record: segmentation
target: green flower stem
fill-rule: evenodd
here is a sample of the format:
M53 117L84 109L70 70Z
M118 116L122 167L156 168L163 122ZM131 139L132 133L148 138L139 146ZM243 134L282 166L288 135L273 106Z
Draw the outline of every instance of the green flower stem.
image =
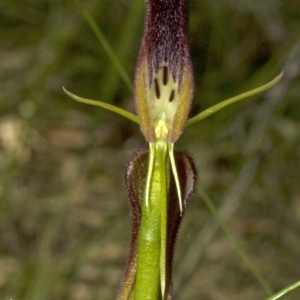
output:
M264 85L233 97L225 100L215 105L210 107L197 115L196 116L191 118L187 121L186 126L189 126L194 124L204 119L222 109L226 107L243 99L245 99L254 95L262 92L272 87L282 78L283 74L283 72L280 73L280 74L271 81Z
M137 270L135 290L135 300L143 300L164 299L165 290L166 260L166 232L167 204L169 185L169 169L167 157L168 145L167 141L163 140L158 140L150 146L150 156L152 155L154 159L153 164L153 168L151 176L151 183L149 187L149 191L145 190L142 206L142 214L139 237L138 247ZM149 196L149 204L146 200L147 191Z

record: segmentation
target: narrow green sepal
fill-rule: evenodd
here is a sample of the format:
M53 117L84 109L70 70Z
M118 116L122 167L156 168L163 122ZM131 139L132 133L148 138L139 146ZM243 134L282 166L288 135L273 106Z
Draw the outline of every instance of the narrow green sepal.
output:
M83 103L100 107L113 112L137 124L139 124L139 122L138 118L135 114L128 112L128 111L115 106L98 100L94 100L80 97L68 91L63 87L64 92L74 100Z

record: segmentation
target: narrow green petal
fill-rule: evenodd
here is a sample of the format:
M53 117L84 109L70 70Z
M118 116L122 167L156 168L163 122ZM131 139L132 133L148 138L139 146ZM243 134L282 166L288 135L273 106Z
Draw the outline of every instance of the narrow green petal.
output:
M181 194L181 189L179 179L179 177L176 165L174 154L174 146L173 142L168 144L169 148L169 158L172 171L174 179L176 186L177 193L178 197L180 211L180 215L182 215L183 211L183 206Z
M205 110L194 117L191 118L187 121L186 126L189 126L194 124L204 119L231 104L235 103L243 99L245 99L254 95L262 92L272 87L282 78L283 74L283 72L280 73L280 74L271 81L264 85L233 97L225 100Z
M98 100L94 100L83 98L80 97L68 91L63 87L64 92L73 99L79 102L91 105L98 106L105 109L113 112L120 115L137 124L139 124L138 117L132 113L129 112L125 110L115 106Z

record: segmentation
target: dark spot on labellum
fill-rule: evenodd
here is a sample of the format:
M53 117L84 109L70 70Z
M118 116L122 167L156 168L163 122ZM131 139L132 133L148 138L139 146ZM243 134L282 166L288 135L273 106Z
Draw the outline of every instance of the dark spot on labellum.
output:
M175 91L176 90L172 89L169 99L169 102L172 102L174 99L175 95Z
M155 88L155 92L157 99L160 99L160 91L159 84L157 78L155 78L154 81Z
M163 68L163 84L166 85L167 85L168 79L168 68L169 67L165 66Z

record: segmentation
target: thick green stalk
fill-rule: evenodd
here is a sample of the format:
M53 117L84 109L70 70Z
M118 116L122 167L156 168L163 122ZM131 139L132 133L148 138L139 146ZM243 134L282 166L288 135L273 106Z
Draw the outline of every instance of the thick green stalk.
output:
M149 203L146 202L147 191L145 191L144 199L142 205L142 214L138 246L137 270L135 290L135 300L158 299L162 299L161 294L165 294L165 265L166 261L165 257L166 239L166 216L168 193L169 188L168 179L168 172L167 153L168 145L166 141L162 140L157 140L150 149L150 157L152 154L154 158L153 165L153 170L151 175L151 182L148 193L149 197Z

